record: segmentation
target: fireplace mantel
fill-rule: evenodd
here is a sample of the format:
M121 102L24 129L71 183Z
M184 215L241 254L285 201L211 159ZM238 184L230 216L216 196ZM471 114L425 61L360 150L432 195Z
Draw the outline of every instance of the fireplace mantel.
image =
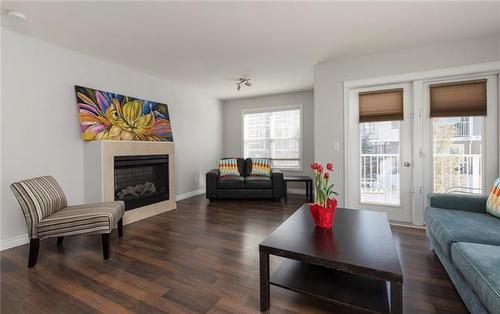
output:
M175 176L175 148L174 143L168 142L150 142L128 141L91 141L84 144L84 194L85 202L115 201L114 174L114 156L165 155L169 156L168 170L169 176L169 199L167 200L126 211L124 218L124 224L130 223L156 215L171 210L176 209Z

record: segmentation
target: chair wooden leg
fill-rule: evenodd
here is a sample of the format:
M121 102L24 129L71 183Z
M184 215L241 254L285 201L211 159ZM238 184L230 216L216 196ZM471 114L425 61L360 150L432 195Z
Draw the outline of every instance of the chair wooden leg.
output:
M40 239L38 238L32 238L34 239L30 239L30 247L29 256L28 267L31 268L35 266L36 265L39 251L39 247Z
M109 240L110 234L108 233L104 234L102 234L102 242L103 254L103 258L104 260L108 260L109 259L110 251L110 242Z
M65 237L57 237L57 246L61 246L63 242L64 238Z
M117 225L118 233L118 235L120 238L123 237L123 218L122 218L118 221Z

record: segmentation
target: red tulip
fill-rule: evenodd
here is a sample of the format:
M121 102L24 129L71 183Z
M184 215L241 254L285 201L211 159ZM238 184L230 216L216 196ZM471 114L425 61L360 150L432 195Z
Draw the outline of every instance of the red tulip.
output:
M324 178L327 179L329 178L329 173L327 172L324 174Z
M328 170L333 171L333 164L331 163L327 163L326 167L327 167Z
M312 163L311 166L312 169L315 170L317 169L318 164L316 163Z
M318 165L317 169L321 174L323 172L323 168L322 165Z

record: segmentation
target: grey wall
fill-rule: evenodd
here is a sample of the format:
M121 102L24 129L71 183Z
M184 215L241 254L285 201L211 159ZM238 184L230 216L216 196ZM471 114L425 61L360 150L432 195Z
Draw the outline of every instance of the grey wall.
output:
M314 90L315 106L314 115L315 119L314 140L315 155L316 160L321 162L333 160L336 166L337 171L334 177L338 191L340 195L339 200L342 205L344 201L344 135L343 81L369 78L456 66L496 61L500 60L500 36L497 35L430 46L367 56L350 60L334 61L327 61L317 64L314 69ZM342 145L340 151L334 151L333 142L338 142Z
M303 174L310 175L312 174L309 168L314 159L314 96L312 91L304 91L282 94L229 100L223 101L223 116L224 130L223 135L224 143L223 148L224 156L230 157L243 156L242 133L242 111L246 109L254 109L278 107L293 105L303 105L303 150L304 172L289 172L290 174L299 175ZM304 185L293 185L292 188L304 188Z
M9 189L9 184L19 179L48 174L52 175L59 181L67 195L70 205L83 202L83 142L80 137L78 114L73 85L81 85L166 103L169 107L176 150L176 182L178 194L204 189L204 175L222 155L222 109L219 101L173 85L167 82L54 45L2 29L2 51L1 140L2 155L1 164L1 244L26 235L26 226L21 210Z

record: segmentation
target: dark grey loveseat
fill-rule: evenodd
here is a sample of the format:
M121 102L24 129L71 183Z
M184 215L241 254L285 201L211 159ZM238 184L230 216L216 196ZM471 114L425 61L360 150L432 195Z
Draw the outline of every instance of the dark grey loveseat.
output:
M206 197L211 200L220 199L274 199L278 200L284 197L284 189L283 172L273 169L271 172L271 177L257 176L250 176L252 165L252 158L245 159L241 158L237 158L238 169L241 176L226 176L220 177L219 169L213 169L206 174Z

